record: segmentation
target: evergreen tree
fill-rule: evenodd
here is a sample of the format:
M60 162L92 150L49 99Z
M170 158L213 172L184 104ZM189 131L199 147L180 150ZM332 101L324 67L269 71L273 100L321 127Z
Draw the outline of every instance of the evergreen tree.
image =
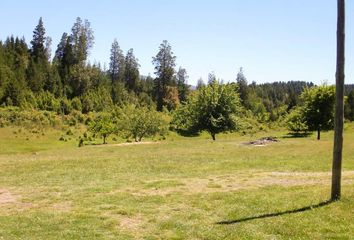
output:
M31 48L31 55L34 59L36 63L40 63L43 64L47 59L48 61L47 55L45 43L46 43L45 30L42 19L42 17L40 17L38 24L33 32L33 38L31 42L32 47Z
M127 85L128 90L137 92L138 87L140 78L139 77L139 69L140 65L138 63L138 59L135 58L134 54L133 49L129 49L125 58L125 72L124 76L125 80L126 87Z
M189 91L189 85L187 84L188 74L187 76L187 71L183 68L180 67L177 73L177 82L179 101L182 102L186 102Z
M73 26L72 28L72 32L70 40L71 40L73 55L75 60L75 64L84 64L86 61L90 50L93 46L94 42L93 30L91 29L91 25L89 21L85 19L83 23L80 17L77 17L76 21Z
M243 68L241 67L237 75L236 81L238 85L238 89L241 101L242 104L246 107L248 107L249 103L248 105L248 85L247 80L243 72Z
M167 86L175 86L176 84L174 77L175 71L174 69L176 57L175 57L173 52L172 52L170 44L165 40L160 44L159 51L155 57L154 56L152 61L155 66L155 72L156 76L154 90L157 103L157 111L161 111L164 105L163 100L167 92Z
M109 70L109 74L111 79L112 85L118 81L123 81L124 72L125 66L124 68L125 62L125 61L123 53L116 39L115 38L113 43L112 43L110 59Z
M199 78L197 82L196 89L200 89L206 86L202 78Z

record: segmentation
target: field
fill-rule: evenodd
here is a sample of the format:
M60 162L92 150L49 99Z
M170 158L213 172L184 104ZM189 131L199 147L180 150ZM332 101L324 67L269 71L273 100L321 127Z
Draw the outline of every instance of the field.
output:
M354 239L354 125L347 125L345 131L342 201L327 203L330 193L330 177L333 132L323 133L319 142L314 135L304 138L291 138L281 131L264 132L251 136L240 136L236 134L217 135L217 141L213 142L208 135L187 138L172 134L164 141L158 141L147 144L114 144L78 147L75 135L67 141L59 141L60 131L49 130L42 134L36 134L10 127L0 128L0 239ZM264 146L250 146L242 144L264 136L277 136L280 141Z

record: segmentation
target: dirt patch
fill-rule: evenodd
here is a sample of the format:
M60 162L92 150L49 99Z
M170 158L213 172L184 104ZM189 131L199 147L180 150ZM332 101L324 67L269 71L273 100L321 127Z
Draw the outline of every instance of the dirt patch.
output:
M275 137L271 137L272 136L268 137L264 137L257 140L255 140L248 142L244 143L244 145L260 146L264 146L271 143L279 142L279 140Z
M106 147L119 146L117 147L121 146L125 146L142 145L158 144L161 142L153 142L150 141L146 142L130 142L114 144L106 144L94 145L91 146L95 147Z
M143 223L143 219L139 216L121 216L119 220L119 225L121 229L126 230L133 232L137 232L141 227Z
M12 194L11 193L11 192L6 189L0 189L0 205L12 203L16 203L17 202L17 198Z
M51 206L51 209L57 212L62 212L66 213L71 211L72 209L72 203L70 202L59 202L61 203L56 203Z

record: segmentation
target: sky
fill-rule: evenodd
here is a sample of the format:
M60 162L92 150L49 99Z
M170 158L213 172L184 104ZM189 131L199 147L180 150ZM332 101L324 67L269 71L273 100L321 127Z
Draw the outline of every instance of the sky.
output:
M102 66L108 66L111 45L115 37L125 54L131 47L139 60L141 74L154 76L154 68L151 58L156 55L160 44L165 40L169 42L176 57L176 68L181 67L185 68L189 76L189 84L195 85L199 77L206 81L210 72L214 72L216 76L226 82L234 81L241 66L249 83L254 81L258 83L295 80L310 81L319 84L326 82L330 84L335 83L336 35L336 0L177 0L75 0L30 0L1 0L0 39L4 40L11 35L22 37L29 43L32 38L33 30L42 16L47 34L53 39L52 48L54 53L63 32L70 32L77 16L89 20L94 31L95 43L89 57L91 63L100 62ZM354 83L354 1L346 1L346 83Z

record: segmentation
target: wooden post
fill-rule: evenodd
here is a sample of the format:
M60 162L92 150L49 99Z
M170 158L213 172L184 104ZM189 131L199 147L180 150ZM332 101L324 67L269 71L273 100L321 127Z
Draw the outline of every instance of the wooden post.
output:
M336 99L335 110L334 133L333 163L332 166L332 179L331 200L334 201L339 200L341 196L341 178L342 158L343 136L344 107L344 86L345 72L344 74L345 66L345 0L337 0L337 9L338 13L337 20L337 48L336 83Z

